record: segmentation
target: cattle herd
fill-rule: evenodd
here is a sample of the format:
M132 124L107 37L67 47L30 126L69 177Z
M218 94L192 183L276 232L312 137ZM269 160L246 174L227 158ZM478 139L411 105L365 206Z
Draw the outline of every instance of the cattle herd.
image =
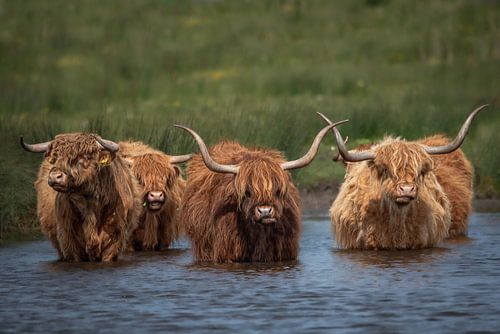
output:
M323 138L332 130L339 153L338 160L346 165L345 179L330 210L332 229L339 247L348 249L397 250L433 247L447 238L456 238L467 234L468 218L471 211L473 168L460 148L474 117L486 106L482 106L471 112L454 141L440 134L412 142L389 136L380 141L348 150L337 126L347 121L332 123L325 115L319 114L328 124L316 136L308 152L297 160L287 161L281 152L270 149L245 147L233 141L224 140L208 149L201 137L192 129L176 125L190 134L199 146L199 153L172 157L141 142L126 141L116 143L94 134L78 133L59 134L49 142L29 145L20 139L23 149L45 155L35 182L38 215L41 227L63 261L114 261L125 251L157 250L166 249L183 234L190 239L196 261L231 262L267 262L297 259L301 226L301 214L299 194L288 170L305 167L314 159ZM187 162L186 181L179 165Z

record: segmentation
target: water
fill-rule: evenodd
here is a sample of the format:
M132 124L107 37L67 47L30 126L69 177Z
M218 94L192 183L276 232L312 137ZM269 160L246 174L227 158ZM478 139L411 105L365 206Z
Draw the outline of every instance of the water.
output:
M444 243L440 248L415 251L380 252L360 251L342 251L334 248L328 220L305 219L299 261L268 264L194 264L187 243L180 243L176 249L160 253L138 253L126 255L116 264L93 263L73 264L55 262L55 252L47 241L25 243L0 249L0 332L102 332L106 333L139 332L296 333L320 333L343 332L361 333L424 332L500 332L500 214L473 214L470 225L470 237L464 240Z

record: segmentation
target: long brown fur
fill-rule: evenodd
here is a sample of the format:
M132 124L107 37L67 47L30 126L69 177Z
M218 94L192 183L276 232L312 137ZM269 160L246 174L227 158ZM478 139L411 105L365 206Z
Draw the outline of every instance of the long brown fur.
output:
M471 175L471 169L463 170L463 166L470 166L460 151L451 154L439 156L431 156L423 150L421 143L434 146L449 143L449 139L439 135L416 142L409 142L389 137L371 147L375 154L375 160L352 163L348 163L345 179L339 193L330 210L333 227L338 245L343 248L374 249L415 249L435 246L449 235L449 231L452 226L452 217L459 219L458 226L466 225L467 215L471 208L466 203L470 198L460 200L447 192L465 186L470 189L470 182L455 183L454 178L464 180ZM395 203L397 182L414 182L417 187L417 197L407 205L401 206ZM467 207L458 210L457 206ZM444 183L443 178L449 178ZM463 176L451 176L459 174Z
M158 250L169 247L173 241L177 240L180 236L182 231L182 225L180 222L178 213L181 203L182 197L185 187L185 182L181 174L180 168L171 163L169 156L146 145L140 142L120 142L120 154L130 161L131 166L133 173L138 180L142 187L142 191L139 195L139 200L143 203L149 191L163 191L165 197L165 201L160 210L152 211L143 205L140 215L139 223L132 235L130 241L131 248L138 250Z
M226 141L213 146L209 153L218 163L239 165L240 169L237 175L216 173L207 169L200 155L196 155L188 165L187 185L181 209L181 219L185 224L187 234L191 240L195 258L200 261L231 262L265 262L297 259L300 231L300 203L297 189L292 182L290 174L282 169L280 165L285 161L281 153L273 150L246 148L235 142ZM258 223L252 220L252 213L255 206L265 204L274 205L277 217L276 223L267 225Z
M81 133L71 133L56 136L46 154L46 159L42 162L35 185L38 201L38 214L42 229L57 250L61 260L74 262L85 261L115 261L126 246L130 233L136 226L140 205L135 194L140 188L127 165L119 155L115 155L99 146L93 135ZM48 175L51 169L65 171L69 180L69 190L65 192L57 192L47 184Z
M474 171L472 165L460 148L452 153L441 155L431 155L434 162L434 173L439 183L443 189L450 203L451 219L451 225L449 231L449 237L453 238L467 235L468 229L468 219L472 210L473 188L473 179ZM437 135L425 138L418 142L428 146L439 146L448 144L450 139L442 135Z

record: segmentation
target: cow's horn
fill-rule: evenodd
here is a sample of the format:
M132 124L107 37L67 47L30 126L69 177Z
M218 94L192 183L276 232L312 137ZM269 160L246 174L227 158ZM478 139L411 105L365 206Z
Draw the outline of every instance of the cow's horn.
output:
M442 146L435 146L431 147L427 146L424 146L425 151L430 154L443 154L450 153L454 151L460 147L463 142L468 131L469 127L476 115L488 105L488 104L481 106L477 108L469 115L465 121L456 137L450 144Z
M198 144L203 160L206 166L212 171L220 173L227 173L238 174L239 170L239 167L235 165L226 165L220 164L213 160L209 153L207 148L203 140L196 132L189 128L184 126L178 125L174 125L175 127L180 128L190 133Z
M173 164L178 164L186 162L190 160L194 155L195 154L185 154L187 155L170 156L170 162Z
M370 150L358 152L354 151L350 151L346 149L345 143L339 131L334 127L331 128L334 133L336 142L338 150L344 161L349 162L357 162L367 160L373 160L375 157L375 153ZM325 116L321 113L317 112L329 125L333 123Z
M119 149L119 145L113 141L104 139L97 135L95 135L95 138L99 143L102 147L108 150L113 153L118 151Z
M20 136L20 143L23 148L27 151L35 153L41 153L46 152L51 142L51 141L46 142L42 143L34 144L26 144L24 141L23 136Z
M348 120L343 120L329 125L325 127L318 133L313 142L308 152L302 157L298 159L293 161L289 161L281 164L282 170L288 170L301 168L306 166L312 162L317 153L321 141L327 132L332 128L343 123L348 122Z

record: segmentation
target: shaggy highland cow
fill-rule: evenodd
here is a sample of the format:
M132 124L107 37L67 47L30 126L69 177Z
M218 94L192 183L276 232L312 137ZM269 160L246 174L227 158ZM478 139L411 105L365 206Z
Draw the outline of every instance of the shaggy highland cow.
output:
M298 160L287 162L280 152L268 149L246 148L234 142L224 141L212 147L209 152L201 137L189 128L178 126L189 132L195 139L199 146L201 155L196 155L189 164L186 190L181 208L181 219L185 225L187 234L192 242L192 248L196 259L200 261L231 262L266 262L297 259L299 239L301 228L298 192L287 170L300 168L309 164L316 154L320 143L326 132L340 122L323 128L316 137L308 153Z
M42 162L35 185L38 201L38 213L42 230L48 237L58 252L61 260L74 262L83 261L115 261L126 246L130 233L136 226L141 205L136 194L140 188L126 163L117 153L119 148L117 144L92 134L72 133L57 135L52 141L33 145L25 144L21 136L21 146L31 152L45 153L46 159Z
M473 168L459 148L463 141L473 118L486 106L482 106L473 111L466 120L457 136L453 141L442 135L437 135L412 142L408 142L398 138L387 137L379 143L348 151L339 131L333 128L340 155L347 164L345 180L330 210L332 223L338 245L343 248L370 249L409 249L433 247L448 236L466 235L467 231L467 220L471 209ZM320 115L330 123L326 116Z
M178 239L182 230L178 213L186 183L182 177L180 168L176 164L188 161L193 155L169 156L140 142L120 142L120 155L130 161L132 171L143 188L139 198L143 205L139 220L138 226L132 234L129 245L135 250L159 250L163 248L168 248L173 241Z

